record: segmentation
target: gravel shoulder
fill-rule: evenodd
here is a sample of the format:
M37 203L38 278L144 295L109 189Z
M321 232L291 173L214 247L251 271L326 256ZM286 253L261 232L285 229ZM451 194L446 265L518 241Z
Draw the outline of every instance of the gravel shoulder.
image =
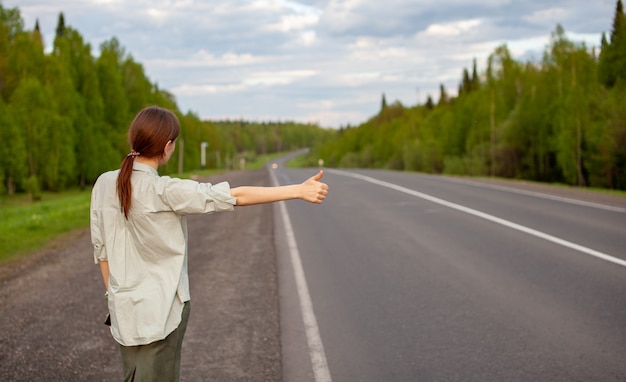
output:
M280 340L276 261L273 232L271 204L236 208L235 212L189 217L189 271L191 287L191 315L183 347L181 376L183 381L281 381ZM0 381L115 381L121 379L121 364L118 347L103 323L106 307L99 267L93 264L89 230L79 230L68 235L51 248L0 268ZM213 184L227 179L233 185L270 185L266 170L253 171L233 172L208 178Z

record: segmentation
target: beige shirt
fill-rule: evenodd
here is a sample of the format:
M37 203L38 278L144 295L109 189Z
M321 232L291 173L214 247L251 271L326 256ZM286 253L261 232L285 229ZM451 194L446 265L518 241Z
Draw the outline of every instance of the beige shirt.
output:
M107 260L109 265L108 306L111 317L111 332L116 341L125 346L143 345L163 339L179 326L184 302L190 300L187 266L187 227L185 215L235 210L236 198L231 196L229 183L223 182L215 185L161 176L150 166L135 161L131 178L132 190L132 204L126 221L115 189L119 170L104 173L97 180L92 191L91 210L91 235L94 248L94 261Z

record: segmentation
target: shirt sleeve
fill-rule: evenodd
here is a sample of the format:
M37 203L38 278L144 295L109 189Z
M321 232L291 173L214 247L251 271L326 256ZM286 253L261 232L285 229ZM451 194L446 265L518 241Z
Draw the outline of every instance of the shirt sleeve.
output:
M90 215L90 223L91 239L94 251L93 254L95 264L99 264L99 261L104 261L108 260L106 251L104 245L104 240L101 227L102 221L101 217L98 211L95 207L96 203L96 197L97 190L95 186L92 192Z
M173 178L166 178L161 192L164 202L174 211L181 214L197 214L228 211L233 211L236 204L236 198L231 195L229 182L222 182L214 185L210 183L202 183L191 180L184 180Z

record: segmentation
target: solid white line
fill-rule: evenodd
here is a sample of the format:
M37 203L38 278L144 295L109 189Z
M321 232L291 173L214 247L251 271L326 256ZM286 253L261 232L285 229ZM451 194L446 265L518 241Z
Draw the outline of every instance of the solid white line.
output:
M324 171L358 179L382 186L414 196L454 209L491 221L496 223L549 241L610 262L626 267L626 261L581 245L573 243L528 227L499 218L467 207L438 198L391 183L366 176L339 170L327 169Z
M286 238L293 270L300 303L300 307L308 345L310 358L315 380L317 382L332 382L323 346L308 287L295 237L286 206L285 202L278 202L283 222L284 222ZM270 170L272 182L275 186L279 184L275 178L274 171Z
M504 186L483 183L466 180L450 178L442 178L443 180L455 183L465 184L477 187L492 189L525 195L572 204L589 207L611 211L615 212L626 213L626 208L616 207L598 203L590 202L547 194L533 191L522 190Z

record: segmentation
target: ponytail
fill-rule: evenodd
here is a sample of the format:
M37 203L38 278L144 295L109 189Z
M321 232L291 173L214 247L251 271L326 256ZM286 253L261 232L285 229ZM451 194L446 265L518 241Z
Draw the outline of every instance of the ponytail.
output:
M117 193L120 201L121 207L124 213L126 219L128 219L128 214L131 205L132 185L130 180L131 178L134 160L137 155L131 155L136 152L131 151L123 161L120 167L120 170L117 181Z
M135 158L140 155L147 158L154 158L164 155L164 148L168 141L174 142L178 136L180 129L179 121L175 114L168 110L154 106L150 106L139 112L131 124L129 129L128 136L131 151L121 164L116 186L121 208L126 219L131 208L132 196L132 190L131 177Z

